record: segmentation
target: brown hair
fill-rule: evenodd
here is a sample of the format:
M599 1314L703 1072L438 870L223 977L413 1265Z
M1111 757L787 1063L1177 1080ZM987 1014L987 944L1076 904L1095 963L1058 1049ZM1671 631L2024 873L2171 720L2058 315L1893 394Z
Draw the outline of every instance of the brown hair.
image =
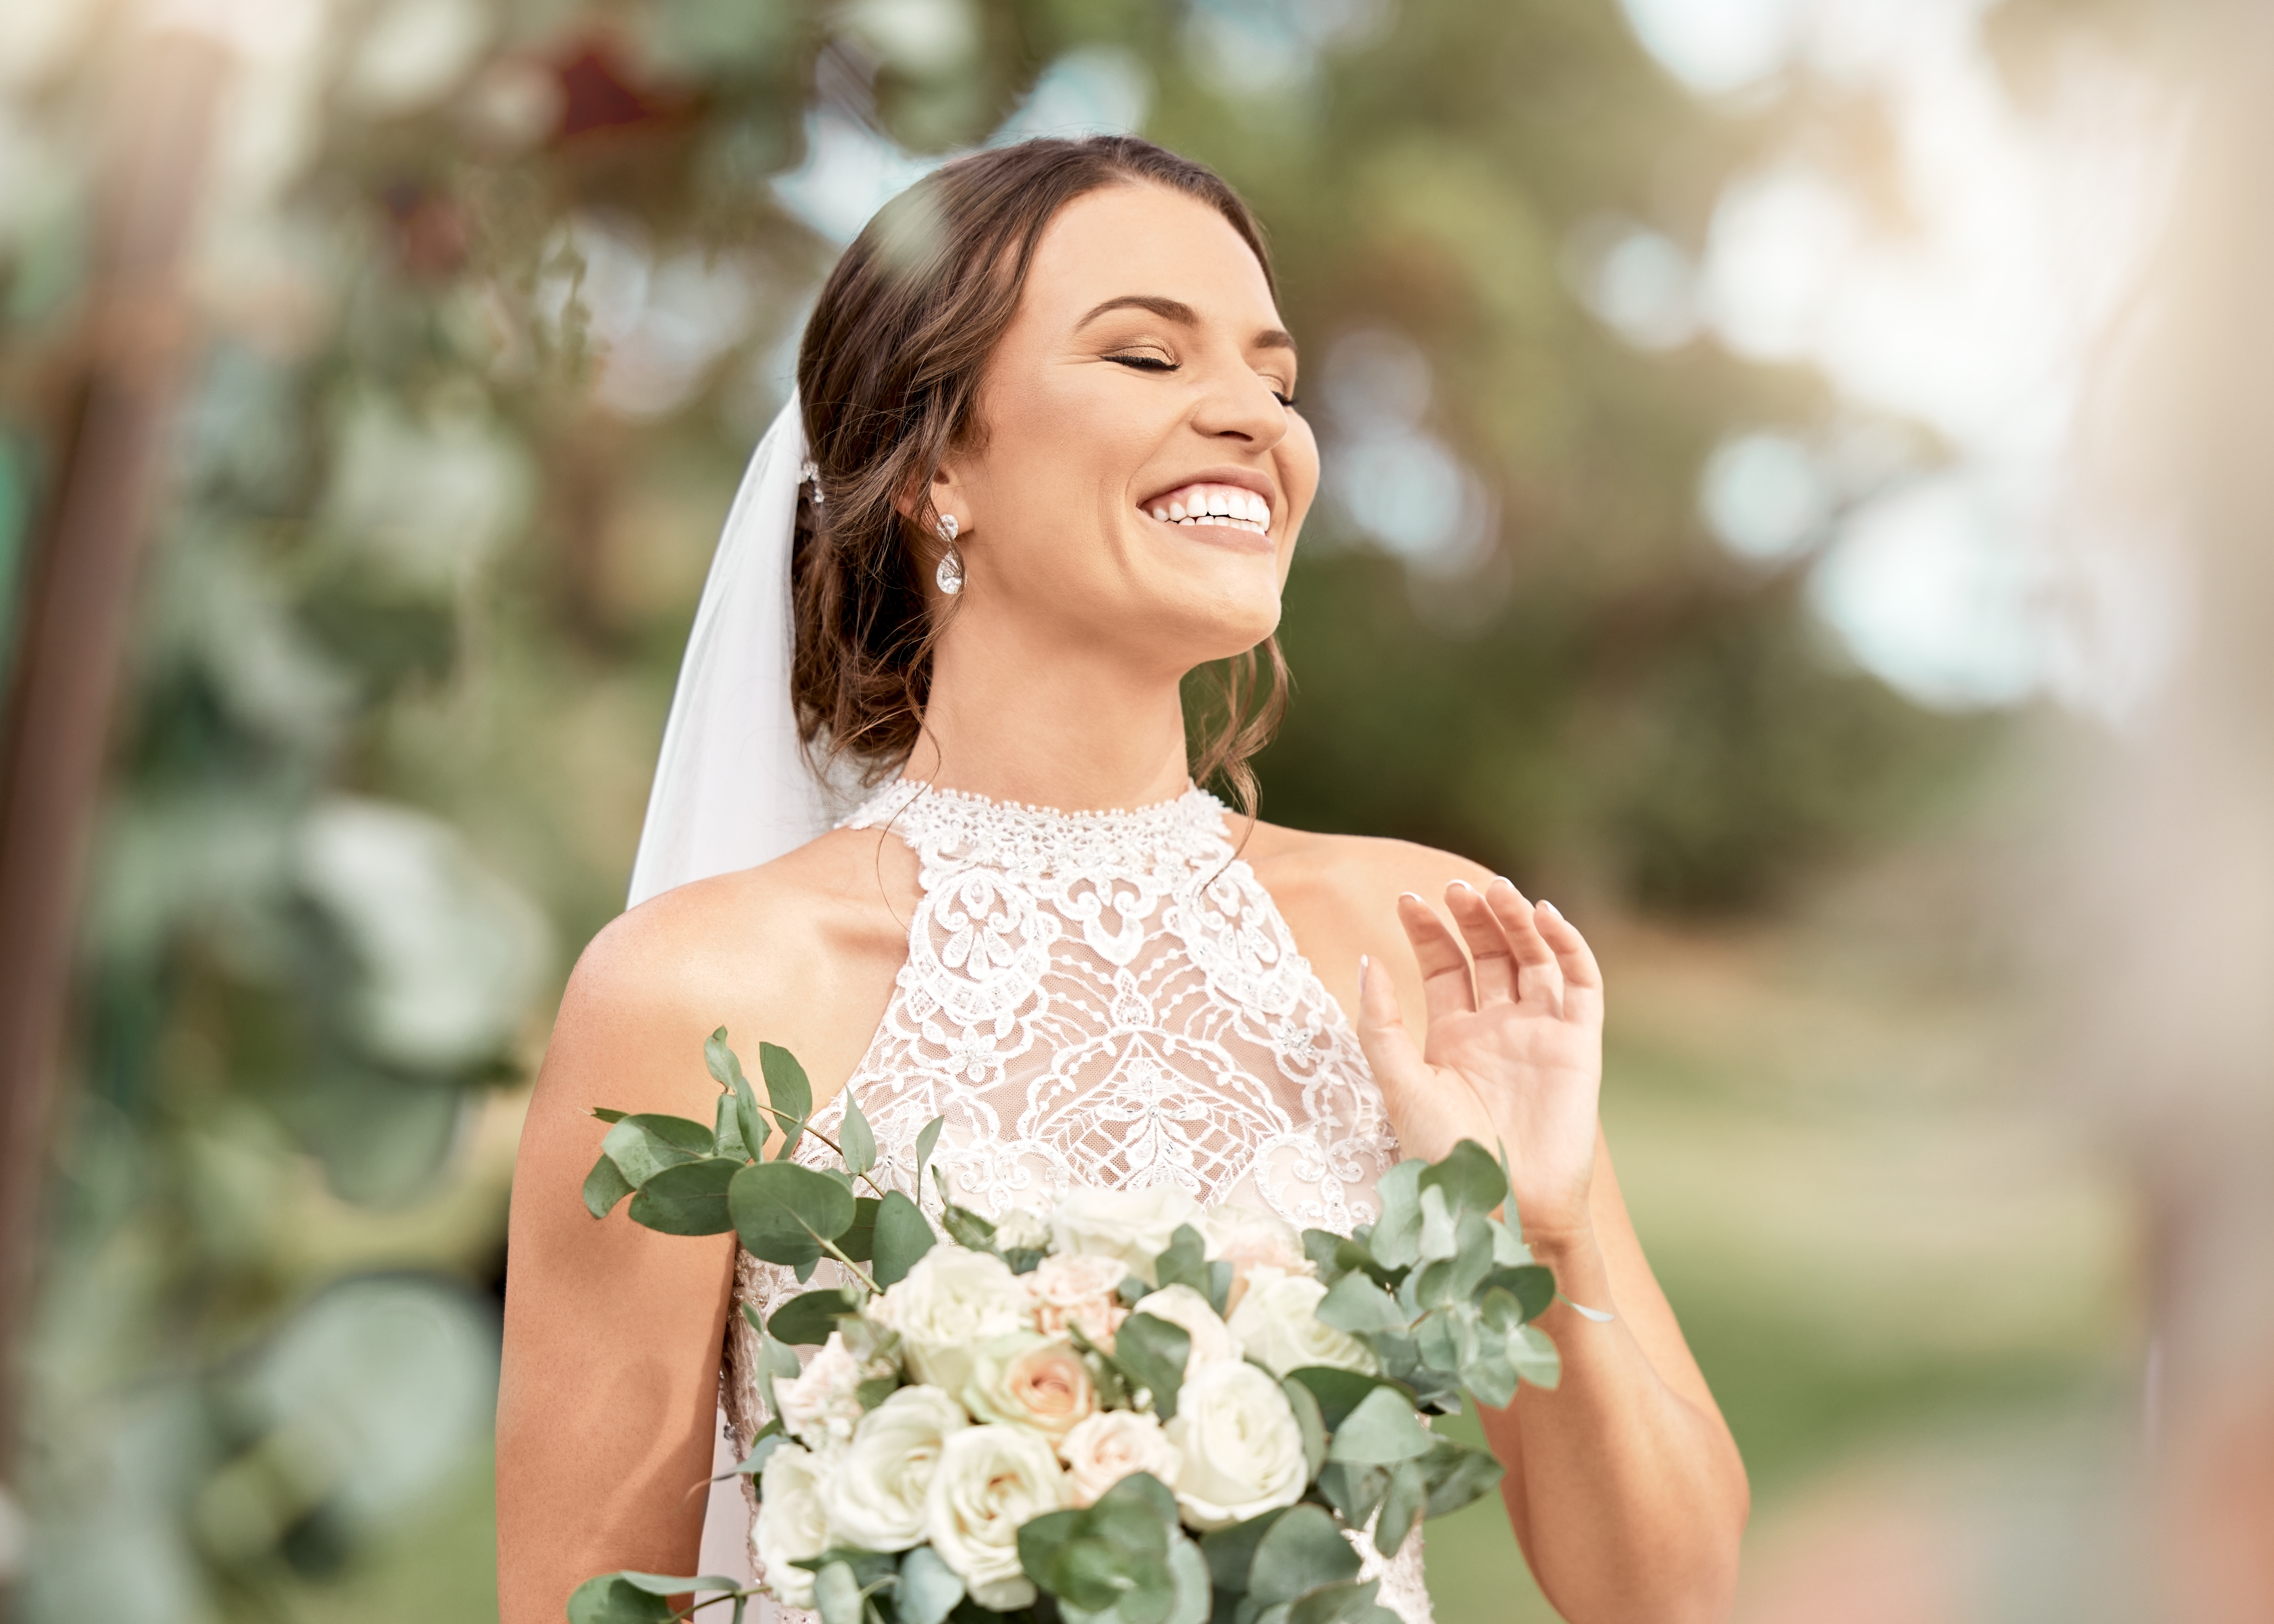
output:
M1273 274L1260 227L1241 198L1211 169L1132 136L1079 139L1035 139L964 157L937 170L882 209L842 256L824 287L802 342L796 373L820 501L800 500L792 568L795 639L792 685L802 740L855 760L869 781L902 766L918 738L938 629L921 583L936 556L930 477L951 447L973 444L983 369L1014 313L1037 242L1061 207L1106 185L1148 183L1169 187L1215 207L1252 248L1269 284ZM1216 665L1217 703L1203 721L1193 775L1201 783L1220 777L1251 816L1257 793L1250 759L1269 740L1284 707L1287 670L1275 636L1261 644L1270 672L1266 689L1254 649ZM913 519L898 504L920 492Z

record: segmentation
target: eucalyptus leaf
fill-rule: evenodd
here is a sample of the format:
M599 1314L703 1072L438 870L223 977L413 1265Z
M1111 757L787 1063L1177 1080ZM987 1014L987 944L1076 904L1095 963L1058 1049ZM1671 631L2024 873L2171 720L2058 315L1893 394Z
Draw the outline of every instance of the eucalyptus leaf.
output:
M983 1215L952 1202L944 1202L941 1223L955 1244L970 1250L996 1252L996 1226Z
M763 1260L794 1267L813 1264L821 1256L820 1240L833 1240L851 1227L855 1214L855 1199L843 1185L821 1173L786 1161L745 1165L734 1176L727 1193L733 1222L745 1248Z
M1352 1272L1336 1281L1313 1311L1321 1323L1362 1337L1377 1333L1403 1334L1409 1329L1407 1319L1389 1295L1362 1272Z
M787 1433L776 1430L762 1433L753 1443L748 1454L728 1471L716 1475L711 1481L716 1482L736 1477L757 1477L773 1452L787 1441ZM769 1424L779 1427L779 1423Z
M1301 1232L1301 1242L1306 1257L1314 1265L1317 1276L1322 1282L1330 1286L1352 1266L1344 1264L1340 1259L1341 1249L1346 1245L1362 1245L1328 1229L1306 1229Z
M777 1045L761 1042L759 1050L761 1071L771 1106L787 1137L775 1153L776 1161L787 1161L794 1152L812 1111L811 1086L801 1064L790 1051Z
M629 1113L611 1108L594 1107L590 1108L587 1114L605 1123L612 1124L623 1119Z
M1248 1590L1250 1571L1257 1546L1267 1531L1288 1512L1284 1507L1203 1535L1200 1545L1216 1588L1244 1595ZM1290 1393L1307 1391L1297 1385L1290 1384Z
M1294 1414L1301 1437L1306 1462L1306 1483L1315 1477L1325 1460L1327 1434L1319 1402L1309 1387L1291 1379L1281 1381L1281 1386Z
M1186 1223L1174 1230L1170 1246L1156 1257L1155 1278L1159 1287L1185 1283L1200 1294L1220 1317L1224 1312L1234 1271L1230 1262L1206 1260L1204 1239L1196 1229Z
M727 1044L727 1029L723 1026L716 1029L705 1043L706 1065L712 1076L728 1090L734 1101L738 1133L751 1159L761 1159L768 1132L757 1106L756 1094L734 1051Z
M829 1563L818 1570L814 1585L816 1605L825 1624L862 1624L862 1598L852 1566L841 1560Z
M913 1547L901 1560L893 1598L897 1624L942 1624L965 1596L965 1584L928 1544Z
M845 1110L839 1134L839 1144L846 1171L855 1178L868 1173L877 1164L877 1148L873 1132L849 1086L844 1093Z
M664 1168L711 1157L716 1147L712 1128L689 1119L669 1115L644 1113L622 1117L610 1127L601 1147L632 1186L637 1188Z
M736 1228L728 1206L728 1190L736 1175L748 1164L723 1158L711 1158L666 1168L647 1180L634 1194L627 1213L633 1222L660 1233L685 1236L720 1235Z
M1411 1532L1414 1524L1426 1514L1428 1492L1423 1471L1417 1460L1408 1460L1398 1464L1392 1471L1388 1490L1375 1520L1373 1539L1377 1552L1385 1558L1395 1556Z
M1525 1320L1535 1320L1546 1312L1554 1301L1556 1288L1553 1271L1543 1266L1534 1264L1493 1270L1480 1282L1475 1292L1479 1298L1495 1288L1506 1290L1516 1298Z
M591 1578L579 1585L568 1600L567 1613L571 1624L661 1624L672 1615L671 1605L663 1596L651 1594L632 1584L621 1574L608 1574Z
M890 1287L906 1277L915 1263L937 1244L933 1229L916 1203L899 1190L888 1191L877 1206L871 1252L873 1277L880 1287Z
M661 1596L712 1591L730 1591L741 1588L741 1582L734 1578L716 1575L685 1577L625 1570L617 1575L627 1583L648 1594Z
M1115 1333L1114 1357L1135 1384L1151 1391L1153 1413L1164 1423L1174 1417L1191 1348L1190 1335L1180 1327L1146 1313L1133 1313Z
M1430 1166L1419 1177L1419 1190L1439 1189L1451 1211L1487 1214L1506 1203L1512 1184L1501 1162L1474 1140L1463 1139L1442 1158Z
M1331 1432L1327 1454L1329 1462L1382 1465L1414 1458L1426 1454L1434 1440L1421 1425L1408 1397L1392 1387L1382 1386L1372 1390Z
M1352 1371L1328 1366L1305 1366L1288 1372L1288 1379L1308 1387L1319 1403L1324 1425L1329 1432L1333 1432L1374 1388L1387 1385L1379 1379Z
M1433 1186L1421 1189L1419 1200L1422 1220L1417 1248L1420 1259L1428 1263L1453 1257L1457 1246L1457 1214L1442 1189Z
M1321 1584L1352 1578L1360 1570L1360 1558L1330 1515L1318 1507L1299 1503L1265 1530L1256 1544L1248 1572L1247 1595L1264 1605L1293 1600Z
M584 1180L582 1192L584 1204L595 1219L605 1218L618 1202L633 1192L633 1186L624 1177L613 1160L604 1154L597 1160Z
M1508 1359L1523 1380L1544 1389L1553 1390L1560 1382L1560 1356L1554 1343L1537 1326L1527 1323L1508 1335Z
M880 1203L877 1198L856 1196L855 1199L855 1217L853 1222L843 1234L834 1237L834 1245L849 1259L856 1262L869 1262L873 1255L874 1230Z
M1375 1189L1382 1213L1365 1244L1374 1259L1384 1267L1397 1268L1418 1261L1421 1224L1419 1183L1427 1163L1408 1160L1393 1168L1380 1179Z
M776 1342L787 1345L818 1345L826 1342L840 1317L857 1311L857 1306L843 1289L830 1288L804 1292L774 1312L767 1320L766 1331Z
M1374 1603L1380 1581L1352 1581L1318 1587L1291 1604L1285 1624L1374 1624L1374 1615L1387 1613Z
M756 1150L745 1139L737 1102L732 1092L719 1094L715 1106L714 1141L715 1155L742 1163L755 1159Z
M915 1144L915 1182L917 1193L921 1196L925 1169L935 1151L945 1124L944 1116L935 1116L918 1133Z
M1360 1527L1379 1506L1386 1494L1389 1475L1389 1469L1381 1466L1329 1461L1319 1472L1316 1482L1320 1492L1350 1527Z
M1466 1447L1447 1440L1440 1440L1415 1463L1424 1478L1427 1497L1425 1515L1433 1518L1457 1510L1488 1493L1500 1484L1506 1469L1487 1450Z

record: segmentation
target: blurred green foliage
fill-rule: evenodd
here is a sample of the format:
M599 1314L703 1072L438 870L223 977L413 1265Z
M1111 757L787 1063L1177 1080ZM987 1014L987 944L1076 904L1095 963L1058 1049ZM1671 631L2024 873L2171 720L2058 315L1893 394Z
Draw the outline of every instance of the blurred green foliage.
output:
M1650 65L1608 0L343 0L308 11L318 34L248 53L228 117L284 149L216 166L200 295L209 323L139 613L129 698L82 946L83 1004L36 1344L26 1485L36 1521L26 1618L55 1620L92 1605L138 1623L325 1611L310 1585L463 1479L493 1372L502 1193L493 1177L440 1228L390 1230L387 1214L430 1192L486 1093L529 1065L565 960L619 906L660 721L710 545L750 441L781 397L788 344L835 246L799 199L859 197L861 162L899 163L1133 94L1148 135L1219 166L1267 220L1328 459L1380 477L1333 486L1290 582L1284 633L1298 685L1290 723L1261 766L1276 820L1426 840L1616 905L1689 912L1753 910L1909 828L1979 756L1995 726L1916 711L1829 654L1788 574L1738 565L1694 518L1698 463L1731 425L1809 419L1825 406L1810 378L1741 366L1706 343L1648 356L1609 334L1569 291L1571 235L1608 211L1696 240L1722 178L1763 139L1764 121L1707 113ZM11 92L41 185L9 206L0 242L0 564L13 575L85 304L83 241L124 10L99 15ZM1418 540L1378 512L1417 468L1464 505ZM835 169L816 167L845 129L869 132ZM1039 79L1092 100L1028 100Z

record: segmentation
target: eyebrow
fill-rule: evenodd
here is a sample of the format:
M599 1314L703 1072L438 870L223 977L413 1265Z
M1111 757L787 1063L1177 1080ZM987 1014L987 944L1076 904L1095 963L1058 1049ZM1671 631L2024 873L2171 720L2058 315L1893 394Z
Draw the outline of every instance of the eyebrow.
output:
M1077 324L1077 330L1104 315L1120 309L1142 309L1183 327L1199 327L1200 314L1191 306L1180 301L1159 296L1131 294L1108 299L1088 312ZM1261 329L1250 341L1254 348L1296 350L1298 347L1291 333L1276 327Z

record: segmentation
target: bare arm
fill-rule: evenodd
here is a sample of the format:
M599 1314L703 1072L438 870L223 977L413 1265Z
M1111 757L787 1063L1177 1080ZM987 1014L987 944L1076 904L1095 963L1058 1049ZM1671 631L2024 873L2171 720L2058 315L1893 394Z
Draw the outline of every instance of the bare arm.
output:
M512 1194L503 1367L498 1419L499 1593L502 1624L560 1624L569 1591L588 1576L619 1568L692 1574L701 1537L723 1334L731 1286L734 1238L666 1237L631 1224L621 1207L596 1223L579 1194L606 1127L587 1114L597 1104L710 1119L714 1092L701 1067L702 1020L662 995L648 934L621 920L590 949L570 981L523 1127Z
M1541 1321L1562 1355L1562 1381L1553 1393L1526 1387L1508 1410L1484 1413L1487 1435L1508 1470L1503 1494L1519 1541L1547 1598L1573 1624L1726 1620L1734 1605L1738 1544L1750 1507L1745 1476L1735 1447L1644 1256L1624 1207L1598 1121L1603 985L1592 953L1576 929L1502 880L1447 889L1454 929L1414 893L1402 898L1397 914L1417 959L1428 1026L1422 1045L1408 1033L1392 976L1375 965L1359 989L1359 1033L1407 1151L1434 1159L1463 1136L1506 1145L1514 1167L1517 1212L1527 1237L1570 1299L1615 1316L1597 1323L1559 1302Z

